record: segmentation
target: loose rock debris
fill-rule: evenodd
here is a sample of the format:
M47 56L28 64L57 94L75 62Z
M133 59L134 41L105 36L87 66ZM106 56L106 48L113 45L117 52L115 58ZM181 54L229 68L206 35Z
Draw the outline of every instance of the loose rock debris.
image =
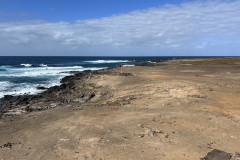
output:
M1 146L0 147L1 148L7 148L11 149L13 145L13 143L9 142Z

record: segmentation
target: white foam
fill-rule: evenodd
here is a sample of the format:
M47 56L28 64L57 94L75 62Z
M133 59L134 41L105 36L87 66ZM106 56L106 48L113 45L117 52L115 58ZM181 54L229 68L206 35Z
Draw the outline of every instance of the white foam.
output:
M35 84L35 85L30 84L32 85L30 85L26 83L22 83L19 85L14 86L16 87L9 87L7 91L0 92L0 98L4 96L5 95L21 95L26 93L27 94L34 94L42 92L41 90L37 90L36 87L40 85Z
M92 68L84 68L84 70L97 70L106 69L107 67L98 68L94 67L90 67Z
M47 65L41 64L38 66L43 67L47 67Z
M9 87L13 85L13 83L6 81L1 81L0 84L0 91L4 91L5 90Z
M45 76L54 75L65 75L67 74L62 72L75 71L82 71L86 69L81 66L73 66L71 67L48 67L24 68L14 68L10 69L6 72L5 73L1 73L1 76L10 77L24 77L22 76L29 77Z
M123 67L134 66L136 65L123 65Z
M116 63L127 62L131 62L128 60L98 60L94 61L85 61L83 62L94 63Z
M46 69L56 69L60 70L69 69L83 69L83 67L81 66L67 66L65 67L46 67Z
M147 62L151 63L155 63L157 62L148 61Z
M4 81L0 82L0 98L1 98L5 95L13 95L30 94L35 94L43 92L41 91L43 90L38 90L36 87L40 86L49 87L57 85L60 85L60 79L64 77L65 76L71 75L71 73L63 73L61 72L74 71L94 70L98 70L103 69L108 67L100 68L95 68L97 67L91 68L84 68L80 66L74 66L72 67L49 67L29 68L25 68L21 69L17 68L18 72L20 70L19 74L9 74L9 72L5 75L3 76L21 77L26 76L31 77L46 76L50 75L51 76L57 75L57 77L45 82L44 84L34 84L24 83L16 84L6 81Z
M58 77L60 78L53 79L46 82L44 83L46 84L31 84L27 83L15 84L8 82L4 84L6 84L5 86L0 88L0 98L1 98L5 95L14 95L14 96L26 94L35 94L43 92L43 90L38 90L37 87L39 86L43 86L47 88L57 85L60 85L60 79L63 77ZM2 83L4 82L0 82L0 86Z
M33 65L31 64L21 64L21 66L30 67Z

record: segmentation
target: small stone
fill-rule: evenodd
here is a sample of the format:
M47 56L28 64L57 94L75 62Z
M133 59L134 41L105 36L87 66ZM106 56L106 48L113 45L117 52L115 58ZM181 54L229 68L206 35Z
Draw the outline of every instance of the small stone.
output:
M63 141L64 142L69 141L69 139L59 139L59 141Z
M154 131L150 128L148 128L145 133L147 136L153 137L154 135Z
M139 138L143 138L145 135L146 134L141 134L140 133Z

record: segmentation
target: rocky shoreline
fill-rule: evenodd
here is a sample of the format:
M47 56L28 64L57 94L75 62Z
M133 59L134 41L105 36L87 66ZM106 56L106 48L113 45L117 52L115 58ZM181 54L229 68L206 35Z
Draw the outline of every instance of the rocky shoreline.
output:
M78 72L73 75L63 77L60 81L61 85L53 86L49 88L45 88L44 86L39 87L39 89L46 90L41 93L34 95L29 95L27 94L15 96L9 95L5 95L1 100L0 98L1 104L0 117L15 116L30 112L36 111L45 110L69 104L73 106L82 104L86 103L95 97L95 90L102 87L95 86L95 84L86 84L83 79L87 79L94 75L101 75L105 74L106 75L125 76L129 76L133 75L129 73L124 73L110 72L111 68L106 69L96 70L97 71L86 70L82 72Z

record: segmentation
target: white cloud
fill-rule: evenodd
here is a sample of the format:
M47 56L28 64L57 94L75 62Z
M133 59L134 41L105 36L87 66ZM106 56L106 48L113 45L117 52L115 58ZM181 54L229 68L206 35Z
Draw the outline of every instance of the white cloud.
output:
M124 47L127 51L127 48L151 48L164 50L179 49L200 49L217 45L226 41L234 42L237 39L239 43L240 29L240 0L232 1L212 1L201 1L184 3L180 5L167 5L157 8L152 8L103 18L77 21L73 23L63 22L47 22L43 21L15 22L5 22L0 23L0 41L4 43L0 45L0 49L3 48L7 52L9 48L16 46L20 48L23 46L34 51L38 46L40 50L48 49L54 51L55 49L76 50L84 48L98 47L102 48L107 47L114 49Z

